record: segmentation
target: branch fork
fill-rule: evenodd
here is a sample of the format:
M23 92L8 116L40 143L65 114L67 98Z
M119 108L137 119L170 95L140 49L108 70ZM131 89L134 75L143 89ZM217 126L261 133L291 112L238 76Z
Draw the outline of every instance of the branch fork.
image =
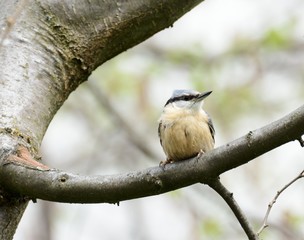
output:
M4 164L12 163L26 167L44 171L50 170L51 169L47 166L33 159L33 158L27 148L23 146L18 146L17 151L16 149L16 154L12 154L9 156Z

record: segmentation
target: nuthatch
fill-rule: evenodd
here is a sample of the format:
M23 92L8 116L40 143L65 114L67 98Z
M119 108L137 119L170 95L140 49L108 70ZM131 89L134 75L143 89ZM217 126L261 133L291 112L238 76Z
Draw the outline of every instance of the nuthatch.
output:
M212 91L202 93L191 90L175 90L170 98L166 103L162 114L159 120L158 133L160 138L160 142L167 157L166 161L163 161L159 164L161 165L194 157L211 150L214 148L214 139L215 131L211 119L207 113L202 109L203 101L206 97L210 95Z

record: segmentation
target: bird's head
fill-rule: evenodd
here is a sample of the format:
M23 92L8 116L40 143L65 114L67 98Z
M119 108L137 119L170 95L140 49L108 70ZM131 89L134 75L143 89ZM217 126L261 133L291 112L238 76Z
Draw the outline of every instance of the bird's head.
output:
M203 100L213 92L209 91L201 93L193 90L175 90L169 100L165 103L165 108L170 106L176 108L193 110L197 110L197 111L201 109L203 104Z

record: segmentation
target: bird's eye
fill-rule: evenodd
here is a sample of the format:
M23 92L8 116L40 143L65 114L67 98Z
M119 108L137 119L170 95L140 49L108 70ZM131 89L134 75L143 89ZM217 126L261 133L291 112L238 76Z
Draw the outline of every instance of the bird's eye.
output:
M185 97L184 95L184 100L187 101L189 101L191 98L191 96L187 95Z

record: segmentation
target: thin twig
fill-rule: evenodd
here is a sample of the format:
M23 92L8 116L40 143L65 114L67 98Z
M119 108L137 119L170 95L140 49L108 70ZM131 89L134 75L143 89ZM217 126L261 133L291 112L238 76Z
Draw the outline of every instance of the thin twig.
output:
M95 97L99 104L103 104L101 105L110 113L114 120L128 135L129 140L143 153L150 158L154 160L155 159L159 159L159 156L155 153L146 139L147 139L146 133L142 134L141 134L137 131L136 130L135 125L137 124L130 124L122 115L119 111L114 105L111 100L94 81L90 81L87 85L88 88L92 95Z
M237 203L234 198L232 193L228 191L224 185L220 182L219 178L215 178L217 179L211 179L207 184L213 189L221 196L231 209L238 220L241 226L245 232L249 240L258 240L258 236L255 233L252 227L248 221L246 217Z
M299 179L303 177L304 177L304 170L302 171L301 171L299 175L298 175L281 189L279 190L273 199L268 205L268 207L265 216L263 220L263 223L260 229L258 230L257 235L258 237L264 229L268 227L268 218L271 210L274 204L282 192L285 190L295 182Z

